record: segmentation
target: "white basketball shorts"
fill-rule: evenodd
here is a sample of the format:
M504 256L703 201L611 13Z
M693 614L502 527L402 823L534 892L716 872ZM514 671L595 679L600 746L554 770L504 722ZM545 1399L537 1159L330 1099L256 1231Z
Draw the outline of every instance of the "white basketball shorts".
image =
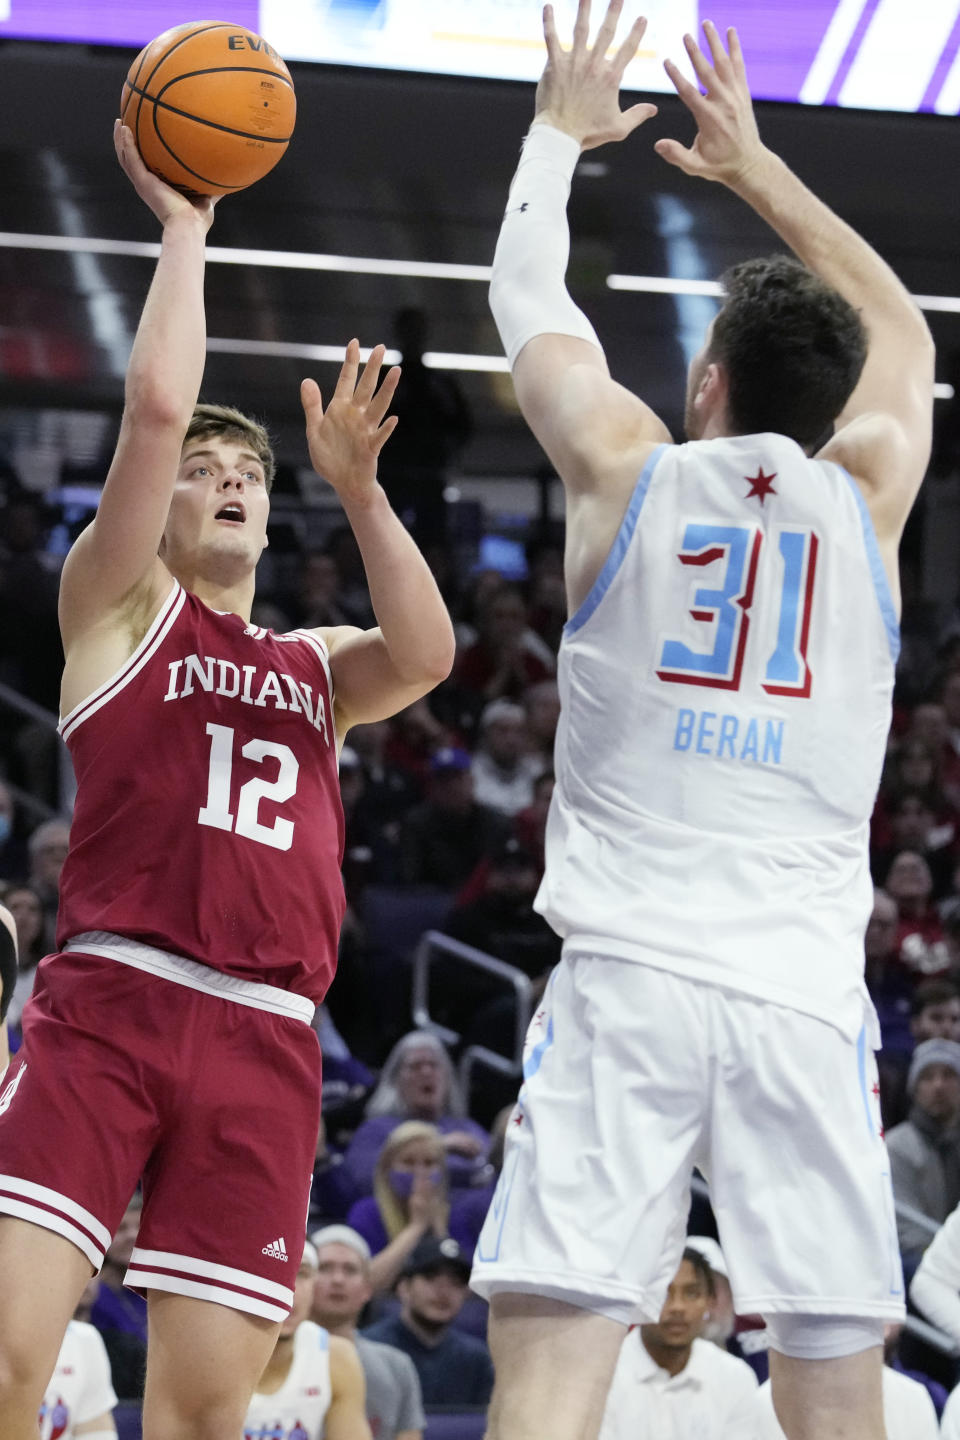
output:
M485 1298L504 1290L551 1296L606 1315L625 1324L656 1321L684 1247L692 1169L698 1166L708 1181L738 1314L797 1313L903 1319L904 1297L887 1156L880 1126L876 1067L865 1024L856 1043L820 1019L636 962L589 956L564 956L528 1031L522 1089L508 1128L503 1170L475 1253L472 1287Z

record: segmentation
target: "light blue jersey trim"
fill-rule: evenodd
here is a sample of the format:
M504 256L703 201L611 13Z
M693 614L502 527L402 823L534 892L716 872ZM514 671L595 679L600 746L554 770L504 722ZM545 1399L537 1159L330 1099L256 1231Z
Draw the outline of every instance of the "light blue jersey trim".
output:
M538 1073L546 1053L553 1043L554 1035L553 1019L551 1015L545 1036L533 1049L523 1064L523 1076L525 1081L530 1080Z
M633 536L654 470L667 445L661 443L650 455L637 482L624 517L604 565L585 600L564 627L564 635L569 636L575 633L587 622L599 605L614 579L624 559Z
M853 493L859 511L867 557L887 635L892 661L896 664L900 651L900 629L894 602L878 543L871 515L858 485L848 472L840 467Z
M875 1136L876 1132L868 1094L866 1079L866 1030L863 1026L858 1034L857 1045L858 1077L868 1127L871 1134Z

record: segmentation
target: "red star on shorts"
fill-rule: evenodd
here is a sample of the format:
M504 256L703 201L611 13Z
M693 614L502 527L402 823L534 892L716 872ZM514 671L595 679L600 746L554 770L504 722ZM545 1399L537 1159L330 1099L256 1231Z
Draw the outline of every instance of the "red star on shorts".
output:
M762 506L768 494L777 494L773 487L772 483L776 476L776 471L767 476L760 465L756 477L743 477L752 486L744 498L758 497Z

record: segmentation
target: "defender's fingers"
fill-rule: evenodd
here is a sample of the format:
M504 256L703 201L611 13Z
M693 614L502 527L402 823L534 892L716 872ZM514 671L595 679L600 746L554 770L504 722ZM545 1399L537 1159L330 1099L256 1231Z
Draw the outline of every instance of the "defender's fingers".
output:
M733 26L727 29L727 42L729 55L732 67L736 75L741 79L746 80L746 69L738 32Z
M552 5L546 4L543 9L543 30L548 56L548 63L553 64L561 48L557 35L554 12Z
M603 58L612 45L623 6L623 0L609 0L607 10L597 32L594 42L594 51Z
M714 68L718 76L723 76L729 74L730 66L729 58L716 28L712 21L706 20L703 24L703 30L709 47Z
M640 17L634 23L627 36L614 57L613 64L615 70L621 79L628 65L636 55L647 26L647 21L645 17Z
M369 404L375 390L386 347L382 343L377 345L372 349L358 381L354 395L354 400L358 403L364 405Z
M661 139L655 143L654 148L655 152L668 163L682 170L687 174L694 175L699 172L695 153L674 140L670 139Z
M586 48L589 35L591 8L591 0L579 0L578 11L573 32L573 48L582 50Z
M705 89L709 90L714 77L713 67L703 54L695 38L690 35L684 35L684 45L691 63L698 78Z
M395 394L402 373L400 366L394 366L388 372L375 396L371 400L368 409L368 415L375 425L379 425L382 421L387 412Z
M302 406L307 417L322 418L323 412L322 394L316 381L311 378L305 378L301 381L300 390L300 395Z
M359 364L359 342L355 337L348 344L345 352L345 356L336 385L334 393L334 398L351 398L355 389Z
M399 420L397 416L391 416L384 421L373 437L371 444L374 454L378 456L384 445L397 426Z
M672 60L666 59L664 63L664 68L680 97L697 119L704 112L704 98L697 86L692 83L679 69Z

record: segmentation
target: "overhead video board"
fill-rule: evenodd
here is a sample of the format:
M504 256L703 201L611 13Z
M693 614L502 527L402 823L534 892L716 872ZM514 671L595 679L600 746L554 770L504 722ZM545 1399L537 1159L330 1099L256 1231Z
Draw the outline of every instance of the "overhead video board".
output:
M732 24L739 28L755 97L763 99L954 115L960 111L960 0L700 0L637 0L650 22L641 53L628 69L626 84L634 91L669 91L661 62L666 55L683 60L681 36L708 16L722 29ZM414 71L532 81L544 65L540 0L225 0L206 16L190 4L151 0L0 0L0 35L140 46L169 26L204 18L225 18L259 31L288 59ZM560 33L570 34L576 0L554 0Z

